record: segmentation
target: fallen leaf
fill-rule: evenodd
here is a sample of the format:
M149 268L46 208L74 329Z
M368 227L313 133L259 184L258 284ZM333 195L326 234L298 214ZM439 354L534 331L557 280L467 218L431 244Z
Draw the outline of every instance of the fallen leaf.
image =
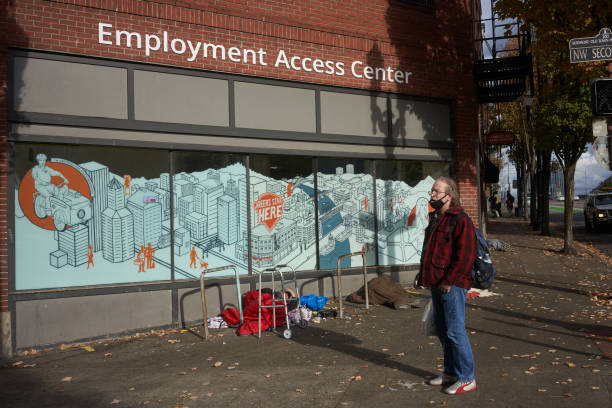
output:
M271 376L271 374L266 374L265 376L266 378L270 378Z
M594 390L598 390L601 388L597 386L592 386L591 389Z
M235 366L228 366L227 368L228 370L232 370L236 368Z
M298 389L300 388L296 389L296 392L301 393L302 391L302 389Z
M168 343L175 344L173 343L178 343L181 341L177 339L168 339L168 341L167 339Z
M120 400L116 399L115 399L111 401L111 404L119 404L120 402Z
M208 395L206 396L211 397L213 394L213 392L210 392L206 394Z
M540 392L547 392L547 389L541 388L537 390Z
M109 352L104 354L105 357L109 357L112 356L112 353Z
M87 351L89 352L93 352L96 350L93 347L89 346L83 346L82 348Z
M19 361L12 364L13 367L19 366L23 364L23 361Z
M571 362L566 362L565 364L569 367L571 368L576 367L576 364Z
M382 348L381 350L382 352L386 352L390 350L387 348Z
M219 361L216 362L212 365L215 367L219 367L223 365L223 362Z
M61 382L70 382L72 379L72 377L65 377L61 379Z
M314 373L314 375L318 376L323 373L320 371L318 371Z

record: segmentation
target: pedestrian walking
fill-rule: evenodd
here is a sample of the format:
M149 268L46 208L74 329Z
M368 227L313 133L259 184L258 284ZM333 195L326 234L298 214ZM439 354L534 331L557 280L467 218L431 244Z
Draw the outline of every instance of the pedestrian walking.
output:
M510 216L512 216L513 212L513 207L515 199L512 195L510 190L507 191L506 199L506 203Z
M495 212L498 217L502 217L502 213L501 211L502 205L502 201L501 196L497 190L494 194L495 208Z
M474 375L474 361L471 346L465 328L465 307L466 295L471 286L471 269L476 256L476 241L473 223L461 207L457 185L451 178L441 177L436 180L430 193L430 204L435 211L430 214L430 222L426 229L421 261L421 265L417 284L430 288L431 292L435 327L444 352L444 374L428 381L430 385L445 385L444 393L459 394L476 390L477 386Z

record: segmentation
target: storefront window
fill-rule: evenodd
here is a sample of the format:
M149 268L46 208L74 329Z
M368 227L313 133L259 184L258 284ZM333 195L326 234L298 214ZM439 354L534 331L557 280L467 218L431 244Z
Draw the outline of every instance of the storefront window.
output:
M311 158L261 155L251 155L250 161L251 225L252 264L253 270L258 271L280 264L287 264L296 270L312 270L316 268L316 247L314 193L314 182ZM240 210L246 212L246 208Z
M246 207L246 169L244 165L245 157L241 155L209 152L185 152L173 152L174 230L174 262L176 279L186 279L199 278L202 272L208 269L234 265L241 274L248 274L247 220L241 209ZM229 275L235 274L232 268L207 274L206 277Z
M45 144L15 143L14 148L15 197L15 288L21 290L164 280L170 279L169 229L163 223L166 212L163 201L163 175L168 173L168 151L160 150Z
M419 263L424 237L424 232L428 222L429 204L429 193L437 177L449 175L449 163L412 161L382 160L376 162L376 171L378 234L378 253L380 265L414 264Z
M366 254L366 262L368 266L376 264L375 245L375 234L374 199L372 169L372 161L368 160L324 159L318 159L318 201L319 223L319 260L321 269L336 269L339 256L350 253L364 250ZM341 267L363 266L362 257L346 257L341 262Z

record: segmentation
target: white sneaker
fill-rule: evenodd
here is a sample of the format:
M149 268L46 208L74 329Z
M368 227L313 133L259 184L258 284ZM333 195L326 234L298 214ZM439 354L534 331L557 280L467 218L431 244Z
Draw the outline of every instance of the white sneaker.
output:
M451 384L457 381L457 377L451 376L444 374L441 376L439 376L428 381L428 384L436 386L444 384Z
M453 384L444 390L445 393L450 394L460 394L476 390L477 388L476 382L477 381L473 380L468 382L464 382L458 381Z

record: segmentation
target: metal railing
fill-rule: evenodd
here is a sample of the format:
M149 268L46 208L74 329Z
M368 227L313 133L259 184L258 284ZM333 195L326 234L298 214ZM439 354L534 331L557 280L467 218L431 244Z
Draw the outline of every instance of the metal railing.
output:
M204 334L205 332L205 339L208 339L209 332L208 331L208 323L206 298L205 291L204 276L209 273L221 271L222 270L233 269L235 273L237 294L240 319L240 323L243 324L243 317L242 302L240 290L240 284L238 271L235 265L227 265L225 266L219 267L206 270L201 273L200 280L201 296L202 300L203 318Z
M366 258L364 250L359 252L356 252L342 255L338 258L337 265L338 296L339 300L339 310L340 318L343 319L343 310L342 293L341 272L341 268L340 264L342 259L346 258L360 255L362 256L363 270L364 287L365 293L365 308L369 310L368 284L367 286Z

